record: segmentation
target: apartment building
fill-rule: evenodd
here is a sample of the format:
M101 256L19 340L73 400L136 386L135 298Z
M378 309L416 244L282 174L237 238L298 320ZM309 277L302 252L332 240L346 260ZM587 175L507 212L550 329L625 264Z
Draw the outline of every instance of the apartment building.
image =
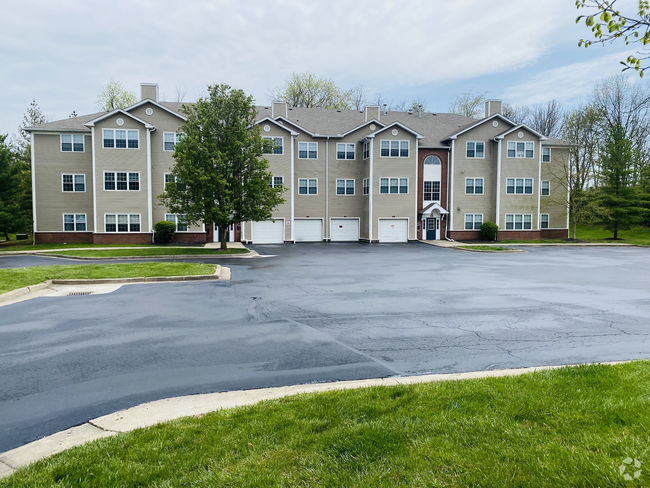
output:
M510 121L501 115L501 101L486 101L485 118L478 120L454 114L423 112L390 112L372 105L361 111L290 107L282 101L259 107L257 121L264 136L276 142L273 152L264 155L273 174L273 184L286 186L285 203L276 208L270 221L240 223L228 229L228 239L253 243L338 241L405 242L420 239L476 239L483 221L498 223L501 238L568 237L566 193L561 174L568 155L567 145ZM178 130L186 119L180 103L159 101L157 84L141 84L141 101L125 109L85 115L31 127L35 242L152 243L154 223L163 219L177 223L177 242L207 242L219 239L212 223L188 227L181 215L170 214L158 200L174 164L173 152Z

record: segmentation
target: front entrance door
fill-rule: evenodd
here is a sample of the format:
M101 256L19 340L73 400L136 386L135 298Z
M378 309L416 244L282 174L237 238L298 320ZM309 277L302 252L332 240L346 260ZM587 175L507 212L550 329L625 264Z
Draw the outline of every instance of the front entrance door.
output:
M220 229L215 223L214 227L213 238L213 242L221 242L221 238ZM226 233L226 242L230 242L230 226L229 226Z
M426 223L426 240L437 240L438 219L436 218L427 218Z

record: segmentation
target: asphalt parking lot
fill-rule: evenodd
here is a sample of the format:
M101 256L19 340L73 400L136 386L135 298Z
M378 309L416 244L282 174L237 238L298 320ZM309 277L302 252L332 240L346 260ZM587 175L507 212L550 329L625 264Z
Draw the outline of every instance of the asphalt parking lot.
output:
M526 253L495 254L469 253L419 244L371 245L352 243L252 246L257 252L275 257L251 259L197 258L191 261L216 262L232 268L232 281L127 285L106 295L40 298L2 307L0 317L0 452L119 409L157 399L190 394L314 382L414 374L456 372L650 357L650 248L528 248ZM74 261L28 256L0 258L0 268L60 264Z

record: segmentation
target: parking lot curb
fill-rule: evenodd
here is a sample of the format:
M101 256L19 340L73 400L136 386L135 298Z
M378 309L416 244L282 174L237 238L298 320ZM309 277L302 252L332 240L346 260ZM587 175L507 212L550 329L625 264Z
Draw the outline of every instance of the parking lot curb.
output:
M9 304L15 303L17 299L33 293L35 297L40 296L37 292L50 288L56 285L87 285L110 284L126 284L149 283L199 281L220 280L231 280L230 268L224 267L217 265L214 273L209 275L200 275L157 277L150 277L90 279L58 279L48 280L42 283L21 288L0 294L0 307Z
M0 478L11 475L16 469L27 466L39 460L101 438L112 436L188 416L202 415L223 409L255 404L261 401L277 399L293 395L380 386L410 385L424 383L515 376L565 367L579 366L575 365L558 365L459 373L426 375L403 377L393 377L288 386L283 387L213 393L170 398L146 403L94 419L82 424L46 437L0 454ZM630 361L590 363L612 365L630 362Z
M261 256L257 252L251 250L247 253L227 254L211 253L199 254L177 255L138 256L121 256L99 257L84 257L58 254L47 252L34 252L30 254L21 254L24 255L31 255L43 257L51 257L76 260L86 260L90 261L97 260L145 260L168 259L183 259L220 258L242 258L247 259Z

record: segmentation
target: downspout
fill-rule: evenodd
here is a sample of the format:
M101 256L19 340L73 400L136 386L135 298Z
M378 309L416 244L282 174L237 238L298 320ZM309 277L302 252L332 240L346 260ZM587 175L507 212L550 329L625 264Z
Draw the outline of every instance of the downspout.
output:
M290 239L292 243L295 243L294 232L295 201L294 174L294 154L295 136L291 136L291 169L290 167L291 175L290 179L291 189L291 203L290 210L291 208L290 225Z
M455 144L456 140L452 139L451 153L451 157L450 161L448 165L448 197L450 202L449 205L449 220L448 225L446 230L446 234L448 233L450 226L453 231L453 214L454 210L453 205L453 172L452 168L454 160L455 154ZM447 240L453 241L454 240L449 238L445 235Z
M497 173L496 196L496 212L495 223L499 228L500 222L500 207L501 185L501 172L502 150L502 139L498 139L497 158Z
M373 171L374 147L374 137L370 142L370 150L369 173L369 224L368 228L369 232L369 243L372 243L373 229Z
M33 221L33 245L37 244L36 243L37 219L36 209L35 172L35 137L32 131L30 135L31 141L31 147L30 151L31 155L31 169L32 191L32 199Z
M541 229L540 223L541 203L541 172L542 156L542 152L541 139L539 145L539 157L538 186L537 184L538 192L538 202L537 225L537 230L540 231ZM533 184L533 188L535 187Z
M416 137L415 144L415 151L416 155L415 162L415 192L414 190L415 198L415 211L414 228L415 232L414 239L417 240L417 235L418 213L418 201L419 183L418 179L419 173L419 141Z
M151 149L151 129L147 129L147 171L148 203L148 225L150 229L151 235L152 244L155 243L155 235L153 231L152 214L153 201L152 198L152 185L151 178L152 172Z
M329 170L329 146L330 136L327 136L326 145L326 155L325 178L325 220L323 224L324 230L325 241L329 241L331 236L329 234Z
M98 189L97 190L96 169L96 158L95 135L95 129L94 124L91 130L92 158L92 171L93 193L93 233L97 235L97 206L96 197Z

